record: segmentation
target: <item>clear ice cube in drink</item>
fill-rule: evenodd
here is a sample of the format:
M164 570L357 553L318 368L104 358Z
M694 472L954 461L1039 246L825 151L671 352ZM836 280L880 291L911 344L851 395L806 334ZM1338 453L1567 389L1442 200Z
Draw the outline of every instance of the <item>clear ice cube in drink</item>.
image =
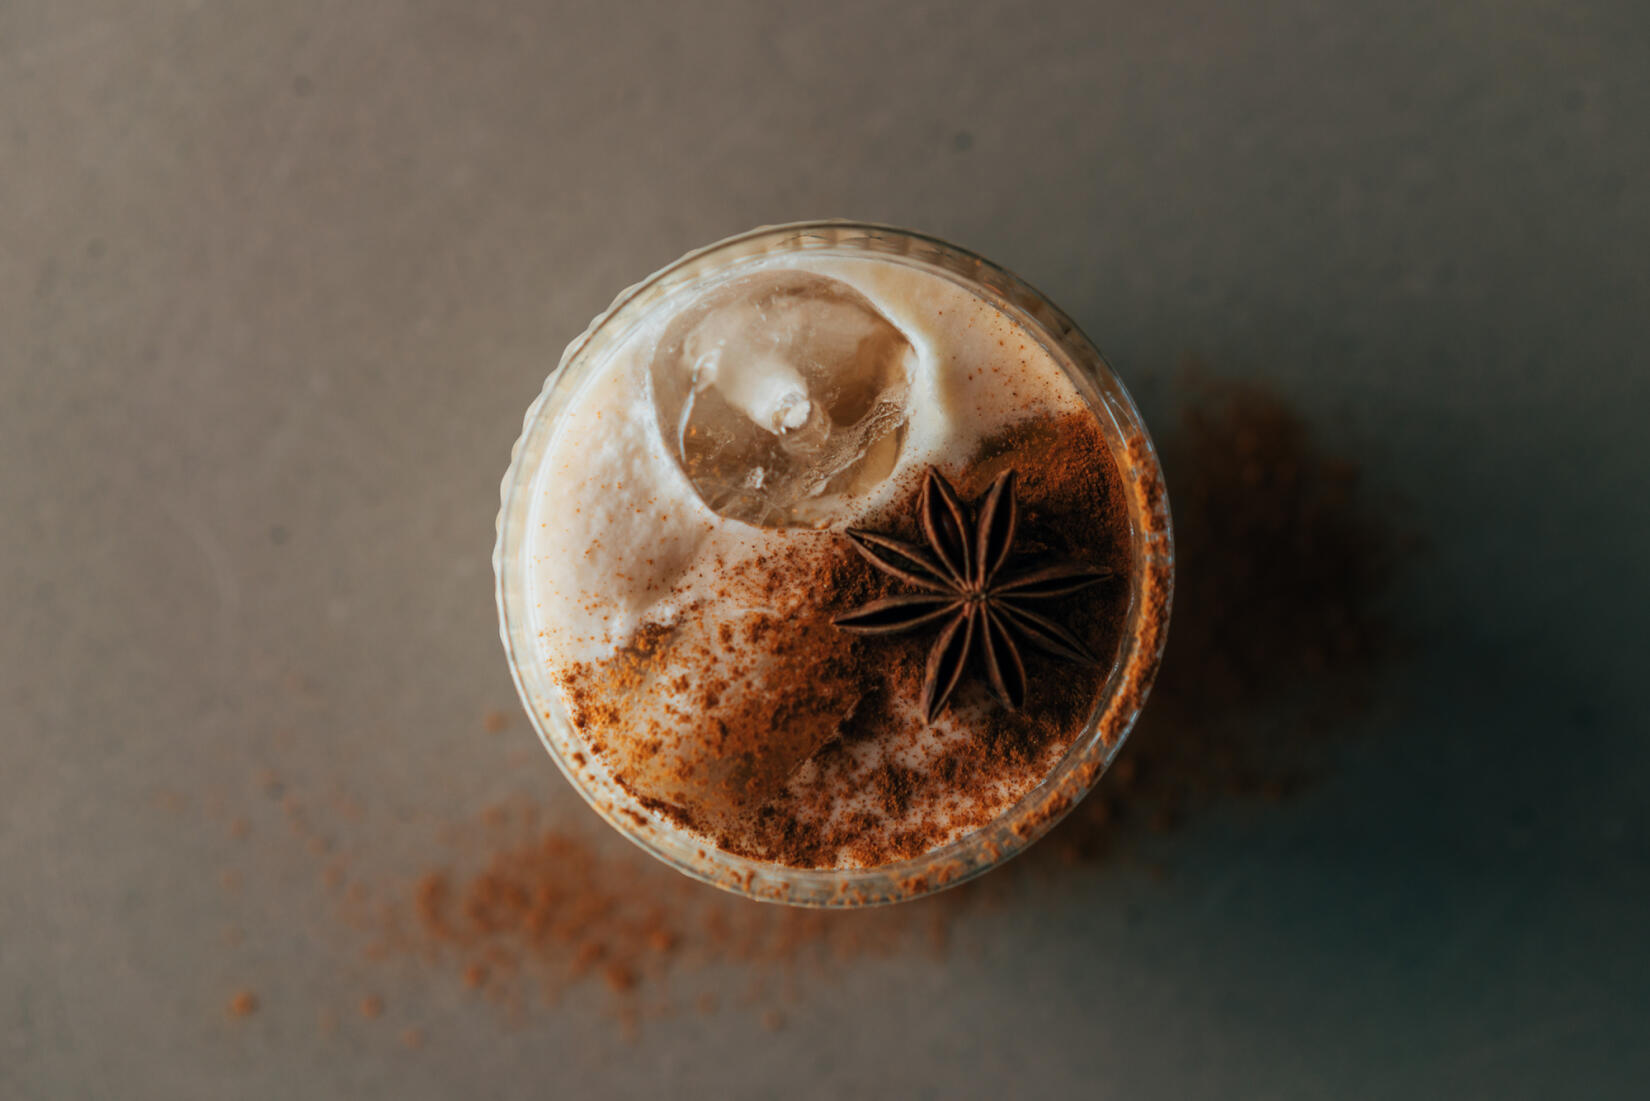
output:
M724 515L762 526L804 526L816 523L847 499L876 485L893 469L904 437L913 350L905 335L853 288L833 279L803 272L764 272L736 279L708 293L673 320L660 341L652 365L655 406L663 437L707 506Z

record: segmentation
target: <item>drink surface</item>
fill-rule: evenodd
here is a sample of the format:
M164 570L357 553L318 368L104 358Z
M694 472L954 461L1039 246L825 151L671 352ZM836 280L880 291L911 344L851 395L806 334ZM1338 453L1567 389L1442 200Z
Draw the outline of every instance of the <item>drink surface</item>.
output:
M857 607L910 589L862 556L844 532L863 528L919 545L918 508L927 471L937 470L971 501L1012 469L1021 521L1014 554L1031 564L1058 557L1122 575L1131 568L1124 488L1106 433L1054 351L978 290L926 269L879 257L813 252L751 262L665 299L576 384L532 478L525 566L537 655L560 690L572 730L565 754L597 770L666 822L728 852L800 868L873 867L932 850L993 820L1048 773L1091 718L1122 630L1127 586L1103 583L1061 599L1050 612L1100 660L1091 666L1027 654L1024 705L1010 710L986 688L975 654L957 691L931 719L922 698L934 632L865 637L834 622Z

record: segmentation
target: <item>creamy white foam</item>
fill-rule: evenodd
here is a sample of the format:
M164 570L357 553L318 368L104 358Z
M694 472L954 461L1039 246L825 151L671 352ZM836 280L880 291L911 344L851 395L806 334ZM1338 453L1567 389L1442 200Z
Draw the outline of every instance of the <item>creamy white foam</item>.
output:
M715 288L702 286L661 304L606 360L589 371L558 422L534 481L528 556L530 596L543 659L553 666L608 657L648 621L669 622L680 609L707 594L725 566L781 546L787 534L722 516L705 505L675 456L674 426L661 426L654 406L650 363L670 320ZM903 334L911 348L903 444L893 468L878 483L826 503L817 525L839 530L890 501L912 471L969 455L985 437L1029 416L1082 410L1085 405L1058 362L997 306L950 279L891 260L859 256L793 254L736 270L729 278L764 272L803 272L843 282L861 295ZM793 402L799 376L797 365L743 363L718 367L737 370L737 403L770 418L770 429L798 419Z

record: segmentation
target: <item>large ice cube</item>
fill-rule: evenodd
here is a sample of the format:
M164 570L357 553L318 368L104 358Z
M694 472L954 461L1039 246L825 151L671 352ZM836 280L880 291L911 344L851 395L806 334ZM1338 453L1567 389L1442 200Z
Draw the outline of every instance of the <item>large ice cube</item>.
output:
M872 487L894 468L904 436L913 349L903 334L858 292L840 281L802 272L763 272L732 281L703 296L670 323L659 344L651 367L660 428L706 505L729 517L764 526L806 526L821 520L845 499Z

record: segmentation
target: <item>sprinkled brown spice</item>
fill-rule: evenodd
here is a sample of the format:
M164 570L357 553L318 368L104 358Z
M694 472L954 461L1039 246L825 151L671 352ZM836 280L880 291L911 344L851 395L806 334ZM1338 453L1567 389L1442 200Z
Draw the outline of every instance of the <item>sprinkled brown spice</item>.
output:
M525 809L502 824L488 823L479 863L460 871L464 861L427 872L404 902L382 908L387 943L420 960L451 958L463 985L514 1011L535 994L550 1000L574 984L604 990L620 1013L643 991L660 992L667 974L713 964L752 966L756 977L809 960L820 963L891 954L929 937L928 924L939 911L928 901L848 916L754 904L707 889L652 861L611 850L617 838L591 839L582 832L536 827Z
M617 782L646 808L683 828L706 834L728 852L796 867L875 866L920 854L989 822L1043 777L1089 720L1119 639L1127 596L1123 584L1082 587L1062 598L1060 616L1071 633L1072 649L1103 657L1094 667L1075 666L1027 650L1010 711L991 695L990 677L957 686L946 715L932 729L924 716L926 640L910 637L859 639L833 625L833 619L898 592L902 583L874 567L843 538L828 532L792 532L779 550L727 568L713 600L690 607L672 624L650 624L615 658L562 671L572 722ZM1097 423L1085 413L1028 420L992 438L949 477L970 497L997 486L1015 550L1033 563L1081 561L1089 578L1128 572L1127 490ZM897 540L916 540L924 482L916 478L875 529Z
M608 988L616 992L625 992L634 988L637 983L636 974L626 965L617 962L608 964L604 971L604 979Z
M230 999L226 1006L226 1013L229 1017L238 1019L247 1017L257 1012L259 1006L259 1001L255 993L249 990L242 990L235 993Z

